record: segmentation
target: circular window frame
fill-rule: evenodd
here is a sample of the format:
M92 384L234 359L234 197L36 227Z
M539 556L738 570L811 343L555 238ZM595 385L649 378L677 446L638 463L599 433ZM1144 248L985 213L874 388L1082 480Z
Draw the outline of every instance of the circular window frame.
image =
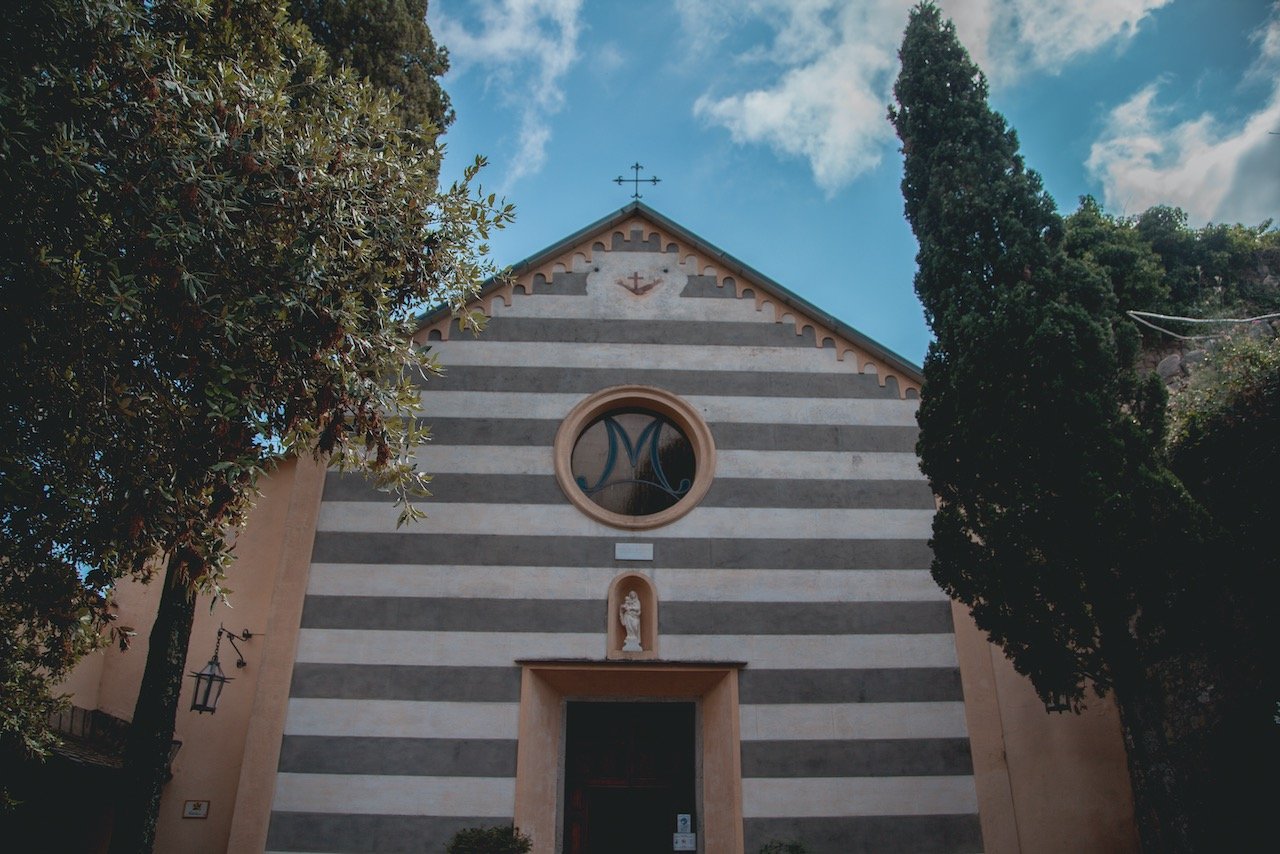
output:
M603 389L580 401L566 416L557 431L554 442L554 462L557 481L566 498L580 511L599 522L625 530L646 530L667 525L684 516L700 502L709 489L715 472L716 450L710 429L698 411L686 401L662 389L638 385L624 385ZM571 469L573 449L583 430L598 417L615 409L638 408L653 411L671 420L691 442L695 460L693 483L688 493L673 505L657 513L641 516L631 516L610 511L596 504L577 485Z

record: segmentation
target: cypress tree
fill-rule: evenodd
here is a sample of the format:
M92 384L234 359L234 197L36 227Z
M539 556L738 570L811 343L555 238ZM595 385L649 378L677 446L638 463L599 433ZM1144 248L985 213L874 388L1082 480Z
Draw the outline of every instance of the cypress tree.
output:
M448 51L436 45L426 24L427 0L290 0L290 10L293 17L306 25L316 41L335 63L350 68L375 86L395 93L400 99L395 111L403 126L410 130L434 129L436 133L445 131L454 118L449 99L437 79L448 70Z
M1065 226L1038 175L1025 167L1014 132L988 104L987 83L935 6L923 3L912 11L900 53L902 67L890 116L903 145L905 214L919 242L915 287L935 337L926 356L919 414L921 462L940 503L933 530L933 576L949 595L969 606L977 623L1031 681L1042 698L1081 708L1088 687L1100 695L1114 690L1121 711L1142 837L1149 850L1187 850L1189 846L1159 716L1163 700L1144 663L1169 654L1185 640L1203 552L1201 514L1160 460L1164 405L1163 388L1133 370L1139 337L1118 315L1111 269L1084 254L1064 250Z

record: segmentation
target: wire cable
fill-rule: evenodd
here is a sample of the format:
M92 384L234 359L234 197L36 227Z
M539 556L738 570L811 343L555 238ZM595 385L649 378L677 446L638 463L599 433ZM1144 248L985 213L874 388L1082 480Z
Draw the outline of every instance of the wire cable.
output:
M1153 329L1177 339L1190 341L1201 340L1210 340L1220 337L1222 333L1206 335L1183 335L1151 322L1145 318L1169 321L1184 322L1196 324L1240 324L1260 322L1280 318L1280 313L1276 313L1247 318L1196 318L1167 315L1151 312L1132 310L1127 310L1126 314L1136 321Z

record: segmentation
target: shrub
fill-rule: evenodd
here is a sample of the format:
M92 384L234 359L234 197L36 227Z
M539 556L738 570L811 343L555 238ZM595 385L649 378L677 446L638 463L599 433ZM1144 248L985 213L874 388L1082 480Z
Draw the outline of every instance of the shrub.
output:
M786 841L774 839L765 843L759 850L759 854L808 854L807 850L803 844L797 841Z
M483 828L479 827L467 828L458 832L446 847L446 854L525 854L531 850L532 840L512 825Z

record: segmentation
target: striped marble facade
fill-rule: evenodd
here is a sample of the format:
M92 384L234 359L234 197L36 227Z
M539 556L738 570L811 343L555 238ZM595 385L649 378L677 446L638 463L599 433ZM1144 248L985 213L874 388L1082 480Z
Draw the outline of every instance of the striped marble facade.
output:
M421 467L435 474L427 521L397 529L388 499L357 479L327 475L291 690L268 842L270 850L315 852L438 851L459 827L511 822L514 808L520 675L517 659L604 659L609 582L624 570L648 574L658 595L661 659L747 662L739 677L743 812L748 853L770 838L802 839L810 852L977 852L982 845L949 604L928 575L932 497L916 466L913 379L859 341L782 303L775 284L758 282L640 207L631 214L518 270L517 284L486 298L490 322L478 338L439 324L430 336L446 372L423 390L433 440L420 451ZM653 385L689 400L709 423L718 450L715 483L699 507L667 527L634 533L612 529L584 516L566 501L553 475L552 437L566 413L586 395L619 383ZM636 269L664 284L638 297L616 281ZM653 561L615 561L615 544L651 543Z

